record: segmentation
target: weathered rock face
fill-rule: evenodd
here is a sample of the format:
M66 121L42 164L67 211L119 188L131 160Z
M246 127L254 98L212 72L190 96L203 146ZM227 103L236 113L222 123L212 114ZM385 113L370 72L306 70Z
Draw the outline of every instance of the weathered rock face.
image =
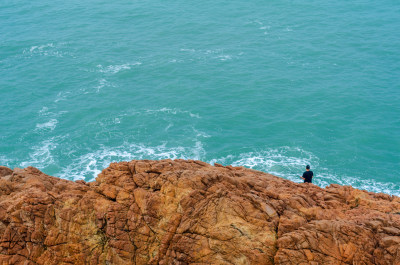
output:
M375 194L337 185L323 189L311 184L299 184L257 171L241 168L214 166L198 161L164 160L160 161L137 161L113 163L98 176L95 182L87 183L81 181L73 182L49 176L32 167L13 170L0 166L0 264L262 264L400 264L400 198L383 194Z

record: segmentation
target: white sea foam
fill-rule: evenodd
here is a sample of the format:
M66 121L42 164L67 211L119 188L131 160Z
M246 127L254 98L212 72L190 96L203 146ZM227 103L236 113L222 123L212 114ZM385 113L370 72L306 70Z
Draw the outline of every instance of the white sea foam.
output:
M53 150L58 146L57 141L55 137L42 141L39 145L35 146L32 147L32 151L29 155L30 159L21 163L20 164L21 167L33 166L39 168L43 168L55 163L55 160L51 150Z
M232 58L232 56L228 55L221 55L214 57L222 61L231 60Z
M5 156L4 155L0 155L0 164L1 166L5 166L9 167L9 165L10 165L12 161Z
M159 119L164 122L168 122L163 131L167 131L174 126L174 120L176 119L175 114L181 119L188 119L192 118L197 119L201 119L201 116L199 114L193 113L187 110L183 110L176 108L161 108L159 109L150 109L138 110L132 109L119 114L114 117L106 118L90 122L90 124L96 125L97 124L103 127L107 127L122 123L127 119L134 116L146 118L146 116L150 116L153 118ZM203 133L203 137L210 137L203 132L197 131L193 128L194 135Z
M51 117L53 118L58 117L66 113L68 113L68 111L51 112L49 108L47 107L42 107L38 112L39 116L47 117Z
M215 60L224 61L231 60L236 57L235 56L228 54L225 53L223 49L205 50L185 49L180 49L181 52L185 52L189 54L191 58L192 61L194 57L195 60Z
M264 35L267 35L268 34L268 30L272 29L270 25L266 25L262 22L258 20L254 20L256 21L252 21L245 24L247 25L248 24L255 24L258 28L258 29L262 31Z
M42 107L41 111L40 109L38 113L40 114L38 115L45 116L48 114L49 108L47 107Z
M135 62L133 63L129 63L118 65L113 65L103 66L100 64L96 66L99 68L99 72L104 73L115 74L121 71L125 70L129 70L133 66L141 65L143 63L139 62Z
M315 168L319 164L317 159L313 154L297 148L281 147L281 148L261 150L262 151L249 152L243 153L236 156L231 155L218 159L214 159L209 162L214 163L216 162L226 164L231 164L235 166L242 166L267 172L278 175L282 175L283 172L286 175L294 175L298 169L304 167L305 164L310 164Z
M57 98L53 101L56 103L60 101L66 100L67 97L70 92L66 92L62 91L58 93L57 96Z
M193 127L192 128L193 132L194 132L196 137L208 138L211 137L210 135L202 131L200 131L196 129Z
M182 147L183 146L175 147L168 147L167 143L157 146L147 146L140 144L127 144L117 147L102 147L98 150L94 152L88 153L74 159L72 163L64 169L56 176L63 178L76 180L80 179L93 180L104 168L108 167L111 162L120 161L128 161L134 159L179 159L177 158L186 159L204 159L205 153L202 143L200 141L196 141L194 146Z
M101 89L105 87L114 87L116 86L112 83L108 81L104 78L102 78L98 80L98 85L96 86L95 87L97 93L100 92ZM89 93L89 91L86 91L86 93Z
M176 108L170 109L172 108L164 108L166 107L159 109L149 109L145 110L145 113L149 114L160 113L164 113L176 115L179 114L188 114L190 117L195 118L201 118L199 114L195 114L190 112L190 111L181 110Z
M65 44L66 43L58 43L57 45L53 43L49 43L42 45L38 45L32 46L23 50L23 54L30 56L37 55L44 56L63 57L69 53L60 52L57 48L57 46L61 46Z
M48 122L36 124L36 126L35 130L37 131L48 130L53 131L56 127L58 123L58 120L56 119L52 119L48 121Z
M171 123L169 123L167 127L166 126L165 131L168 131L172 126L173 128L173 124Z
M54 44L52 43L48 43L48 44L37 46L32 46L29 50L31 53L37 50L42 51L43 49L51 47L52 49L54 46Z

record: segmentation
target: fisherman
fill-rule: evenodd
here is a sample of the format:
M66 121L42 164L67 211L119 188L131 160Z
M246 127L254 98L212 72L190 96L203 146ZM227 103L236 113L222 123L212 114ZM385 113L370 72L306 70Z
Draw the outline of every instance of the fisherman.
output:
M304 181L304 183L312 183L313 173L310 169L310 165L307 165L306 167L306 171L304 172L302 177L301 177Z

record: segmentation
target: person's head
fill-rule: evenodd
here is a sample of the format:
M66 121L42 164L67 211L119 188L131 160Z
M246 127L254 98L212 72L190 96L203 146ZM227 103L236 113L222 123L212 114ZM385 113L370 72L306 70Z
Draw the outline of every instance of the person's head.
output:
M306 165L306 170L310 170L310 165Z

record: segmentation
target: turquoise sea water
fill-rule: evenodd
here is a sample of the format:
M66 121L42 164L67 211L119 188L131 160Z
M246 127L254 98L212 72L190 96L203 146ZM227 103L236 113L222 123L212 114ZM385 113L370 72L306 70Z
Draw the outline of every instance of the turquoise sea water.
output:
M0 164L14 168L32 165L51 175L63 178L93 180L98 173L112 161L173 158L199 159L212 163L241 165L275 174L298 182L306 164L310 164L316 175L315 183L323 187L330 183L349 184L362 189L400 195L400 2L396 0L311 1L137 1L119 0L115 1L1 0L0 6Z

